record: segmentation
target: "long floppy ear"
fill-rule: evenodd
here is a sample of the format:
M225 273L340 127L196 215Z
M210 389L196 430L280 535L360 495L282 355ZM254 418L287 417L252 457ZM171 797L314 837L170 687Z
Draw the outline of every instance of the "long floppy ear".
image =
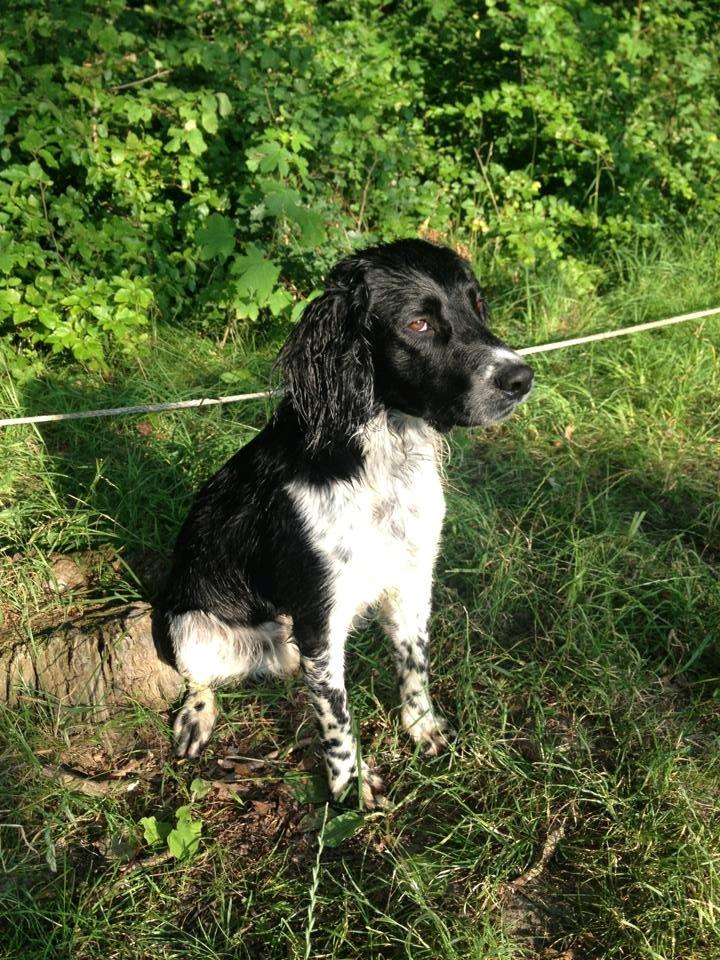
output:
M362 266L350 259L337 266L330 276L325 293L310 303L281 351L280 359L287 395L307 432L308 446L312 452L328 446L335 441L347 439L372 416L374 400L372 355L370 343L370 323L368 313L368 293Z

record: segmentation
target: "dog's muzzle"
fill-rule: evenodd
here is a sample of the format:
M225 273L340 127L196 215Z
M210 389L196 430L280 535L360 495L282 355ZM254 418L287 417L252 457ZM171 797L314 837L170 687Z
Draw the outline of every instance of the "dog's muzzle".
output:
M532 368L521 360L519 355L506 348L498 348L496 354L473 375L472 387L467 397L466 406L469 424L481 426L501 421L510 416L517 405L528 397L533 385L534 375Z

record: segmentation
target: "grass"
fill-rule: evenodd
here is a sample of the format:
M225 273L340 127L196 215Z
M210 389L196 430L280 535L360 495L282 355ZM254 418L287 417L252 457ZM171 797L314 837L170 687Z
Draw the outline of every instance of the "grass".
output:
M217 787L198 799L190 785L198 770L171 762L166 720L138 707L89 730L55 705L28 698L0 715L0 842L5 874L0 880L0 915L8 919L0 950L7 958L338 958L619 958L713 960L720 954L720 707L718 700L720 460L720 320L712 320L534 358L538 389L515 419L487 433L455 432L447 472L448 513L435 597L433 690L461 736L449 755L424 764L398 729L388 651L374 626L352 640L348 679L365 752L391 784L392 808L336 847L319 848L318 831L304 831L302 819L311 807L290 795L291 774L304 766L288 751L311 731L309 707L297 686L252 686L226 692L212 749L198 772L209 781L220 777L213 756L280 754L235 797ZM93 568L93 596L133 598L152 590L147 559L166 553L195 486L262 424L268 407L254 403L233 408L8 430L0 436L4 468L0 483L2 614L29 632L35 614L79 598L52 598L43 588L53 554L80 550ZM715 237L689 237L646 254L627 251L590 281L567 268L495 290L495 328L517 345L618 326L720 303L720 248ZM41 378L8 391L4 409L37 412L231 391L262 385L274 344L216 344L177 329L160 332L149 354L116 367L105 381L50 365ZM115 768L133 757L140 763L139 789L125 798L90 798L62 787L39 772L49 759L92 771ZM147 815L170 819L186 803L203 826L200 851L189 861L151 859L138 822ZM538 863L547 836L562 825L564 833L537 876L515 892L508 884Z

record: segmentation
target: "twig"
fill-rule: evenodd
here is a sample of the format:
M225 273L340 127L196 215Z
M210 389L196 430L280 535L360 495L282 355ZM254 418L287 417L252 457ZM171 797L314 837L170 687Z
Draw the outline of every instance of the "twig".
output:
M7 865L2 839L0 834L0 875L0 893L7 889L7 885L18 881L13 875L21 871L23 866L27 863L32 855L38 856L39 854L37 850L28 838L23 825L16 823L0 823L0 830L7 829L14 829L18 831L21 839L27 850L27 854L20 860Z
M62 253L50 218L45 195L45 187L41 178L38 182L39 184L40 194L44 217L54 246L59 259L69 267L69 265ZM36 160L38 156L34 155Z
M266 85L263 85L265 96L271 122L275 121L276 116L274 107L268 90Z
M42 765L40 769L43 775L58 782L62 787L93 797L106 797L122 795L135 791L140 785L140 780L121 781L113 780L93 780L70 771L60 766L48 765Z
M150 751L146 751L142 757L132 757L123 765L111 771L107 772L106 776L110 779L115 781L124 779L136 771L145 758L151 755Z
M166 849L148 857L141 859L135 861L121 869L121 878L127 877L131 873L144 869L150 869L163 864L169 860L174 856L170 850Z
M152 404L55 414L48 414L24 417L0 418L0 427L122 415L127 415L221 405L252 400L277 398L283 394L279 389L239 395L174 402ZM670 325L720 314L720 306L708 309L595 334L523 348L519 348L516 352L521 356L543 353L574 346L661 328Z
M172 71L171 69L163 69L156 72L143 78L121 84L114 85L109 88L110 91L114 93L122 90L127 89L144 84L158 78L169 75Z
M361 202L357 220L357 229L361 231L364 217L370 184L372 176L378 161L377 155L369 168L361 196Z
M33 853L37 854L38 852L28 839L24 828L22 824L10 823L0 823L0 828L17 829L23 842L28 850Z
M478 149L474 147L474 152L480 168L483 179L489 192L490 196L497 218L500 219L500 213L495 195L491 185L487 174L485 165L481 157Z
M524 874L504 885L507 891L517 891L538 878L544 870L547 864L554 855L560 842L565 836L567 818L563 818L559 826L548 834L539 859Z
M97 417L159 412L181 409L200 408L248 400L265 399L278 395L278 391L259 391L253 393L217 398L204 398L177 402L137 405L129 407L111 408L89 411L78 411L62 414L45 415L7 419L0 419L0 426L4 426L31 423L42 423Z

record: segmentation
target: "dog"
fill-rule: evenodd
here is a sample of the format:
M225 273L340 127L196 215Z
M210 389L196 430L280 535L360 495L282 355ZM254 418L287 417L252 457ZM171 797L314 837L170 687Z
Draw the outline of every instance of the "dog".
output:
M252 675L287 675L302 670L317 720L330 791L335 802L360 801L369 809L384 802L382 781L364 762L359 772L344 677L345 641L354 624L374 607L390 640L399 684L401 726L428 756L444 749L453 733L431 701L428 680L428 632L433 574L445 508L440 472L441 435L456 426L486 426L505 419L531 391L534 371L489 331L487 303L468 263L451 250L415 238L364 249L339 262L329 274L324 294L310 302L279 355L285 395L267 426L209 480L196 498L177 540L169 578L156 607L156 618L176 666L190 687L174 724L175 754L195 758L209 740L216 716L213 687Z

